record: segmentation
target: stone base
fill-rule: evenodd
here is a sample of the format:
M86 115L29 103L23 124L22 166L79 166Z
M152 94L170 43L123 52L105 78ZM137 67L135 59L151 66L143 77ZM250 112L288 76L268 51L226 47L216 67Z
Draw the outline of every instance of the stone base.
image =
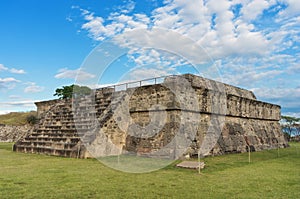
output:
M176 165L177 167L191 169L199 169L199 162L191 161L184 161ZM200 169L203 169L205 167L205 163L204 162L200 162Z

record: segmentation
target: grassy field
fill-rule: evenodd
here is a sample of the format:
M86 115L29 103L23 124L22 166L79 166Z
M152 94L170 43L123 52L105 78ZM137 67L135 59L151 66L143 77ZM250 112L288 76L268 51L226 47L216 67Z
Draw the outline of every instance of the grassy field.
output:
M22 125L27 124L27 122L26 118L31 115L35 116L37 115L36 111L31 111L29 112L12 112L7 114L1 115L0 116L0 124L15 125Z
M160 170L151 173L135 174L125 173L108 168L104 166L98 161L94 159L73 159L32 154L15 153L11 151L12 143L0 143L0 198L299 198L300 194L300 143L292 143L290 148L277 150L272 150L261 152L251 153L251 163L248 163L248 154L237 154L215 157L204 158L204 160L207 166L200 175L194 170L190 170L175 168L174 164Z

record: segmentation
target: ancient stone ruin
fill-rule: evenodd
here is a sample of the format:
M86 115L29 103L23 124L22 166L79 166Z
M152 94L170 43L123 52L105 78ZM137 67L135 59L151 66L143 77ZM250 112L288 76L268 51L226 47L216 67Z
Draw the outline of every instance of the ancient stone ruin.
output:
M0 142L17 142L18 140L23 139L25 138L27 134L31 134L30 133L33 129L33 127L29 125L19 125L21 126L10 125L0 124Z
M286 147L287 143L283 135L279 124L280 116L280 106L264 102L258 101L254 94L250 91L189 74L175 76L169 76L164 78L163 82L157 82L156 78L152 84L144 85L142 81L129 84L123 84L124 89L117 90L117 86L106 88L97 89L89 96L64 100L55 100L36 102L39 119L39 123L30 135L14 144L14 150L18 152L37 153L69 157L78 157L82 158L124 154L134 154L147 157L156 156L170 158L177 158L184 155L194 156L199 153L204 156L209 155L219 155L229 153L236 153Z

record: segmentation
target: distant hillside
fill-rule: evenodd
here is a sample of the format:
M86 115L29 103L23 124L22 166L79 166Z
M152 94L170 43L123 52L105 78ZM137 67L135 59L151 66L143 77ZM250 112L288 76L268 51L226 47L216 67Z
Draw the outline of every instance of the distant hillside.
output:
M37 116L37 112L35 111L32 111L28 112L12 112L7 114L1 115L0 116L0 124L15 125L21 125L28 124L27 119L30 116Z

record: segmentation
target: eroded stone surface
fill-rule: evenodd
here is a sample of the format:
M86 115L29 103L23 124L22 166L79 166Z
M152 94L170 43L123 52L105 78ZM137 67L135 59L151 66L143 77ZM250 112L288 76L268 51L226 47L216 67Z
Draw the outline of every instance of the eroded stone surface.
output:
M33 127L28 125L18 126L10 125L6 125L0 124L0 142L15 142L26 137L27 134L29 134Z
M199 166L201 170L202 169L205 167L205 163L204 162L200 162L199 164L199 162L191 161L184 161L176 165L177 167L191 169L199 169Z
M279 124L280 114L280 106L258 101L253 93L249 91L196 76L188 74L187 75L167 77L162 84L151 85L114 92L112 88L99 89L95 90L95 95L79 99L65 100L54 100L36 103L40 122L31 135L15 144L15 150L20 152L41 153L71 157L98 157L123 153L135 153L142 156L155 156L175 159L186 154L193 156L197 155L199 150L202 156L244 152L250 149L256 151L287 146L287 142L282 134Z

